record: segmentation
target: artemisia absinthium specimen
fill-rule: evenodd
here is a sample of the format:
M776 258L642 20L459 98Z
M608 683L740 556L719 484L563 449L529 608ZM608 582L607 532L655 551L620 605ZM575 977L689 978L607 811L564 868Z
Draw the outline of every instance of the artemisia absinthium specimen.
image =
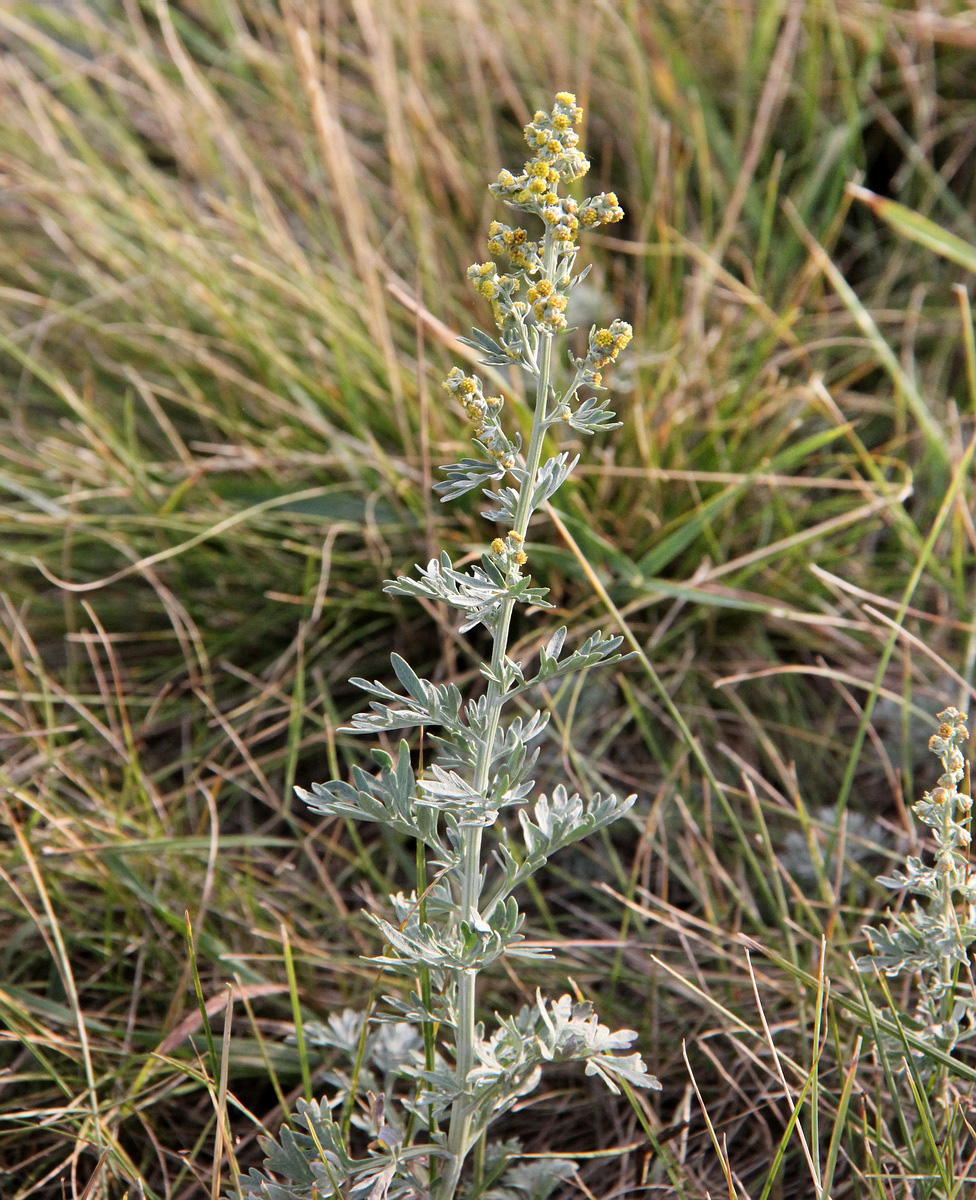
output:
M865 927L873 952L859 960L858 966L865 971L876 968L888 976L914 971L920 984L917 1018L924 1038L943 1051L951 1051L959 1037L961 1021L968 1025L974 1001L955 997L957 973L970 971L970 950L976 939L976 883L970 858L972 796L957 790L966 773L963 749L969 738L965 715L951 707L938 714L939 728L929 739L929 750L938 757L944 770L933 787L912 808L922 823L930 829L935 846L934 862L928 867L916 855L907 857L905 872L895 870L877 880L895 891L905 889L919 897L887 927Z
M543 459L547 431L564 426L588 435L616 427L606 399L598 397L602 371L632 339L631 327L621 319L590 331L585 355L568 354L569 372L554 370L556 341L566 329L569 294L586 272L573 273L579 230L616 222L623 214L613 192L577 202L559 191L589 170L574 128L583 115L571 93L559 93L551 113L537 112L524 133L534 154L518 175L502 170L491 192L517 211L542 220L539 235L495 221L490 228L489 249L509 267L487 260L468 269L475 288L491 303L498 332L462 339L489 368L520 367L534 384L533 422L527 446L502 424L503 397L487 393L481 378L454 368L443 385L471 420L478 456L448 467L437 489L447 501L477 488L489 499L485 517L503 526L477 566L457 571L446 553L385 586L393 594L440 600L462 612L461 632L483 625L493 639L482 694L466 701L456 686L421 679L401 656L391 656L400 691L361 678L351 681L373 697L369 711L353 718L350 732L372 734L424 727L437 759L418 779L405 740L394 755L375 749L373 773L355 767L351 783L335 781L298 792L316 813L381 823L417 843L415 889L390 897L391 917L372 917L388 946L374 961L407 984L370 1017L349 1011L305 1032L309 1041L347 1052L353 1065L324 1075L333 1092L317 1103L299 1102L296 1127L265 1143L267 1172L252 1171L241 1190L247 1200L322 1200L330 1196L380 1200L452 1200L458 1194L543 1200L575 1167L566 1160L520 1160L517 1142L490 1143L485 1136L493 1122L537 1086L545 1063L580 1060L614 1092L621 1080L638 1087L658 1086L637 1053L621 1054L635 1039L633 1031L610 1032L583 1002L542 997L515 1014L497 1014L487 1026L476 1018L477 975L504 955L535 959L550 949L524 944L515 892L553 853L626 814L636 797L581 796L560 785L539 796L530 777L538 752L529 749L545 730L547 715L524 707L533 685L619 658L620 638L594 634L565 654L566 628L550 637L533 674L507 654L515 605L547 608L546 591L526 575L528 524L579 462L565 452ZM507 808L517 811L517 827L498 823Z

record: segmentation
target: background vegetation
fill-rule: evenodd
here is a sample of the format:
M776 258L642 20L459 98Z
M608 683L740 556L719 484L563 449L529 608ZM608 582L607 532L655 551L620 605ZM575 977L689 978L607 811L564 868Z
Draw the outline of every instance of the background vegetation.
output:
M624 427L593 445L530 556L558 609L517 630L526 657L556 624L624 631L647 655L546 699L555 716L541 769L640 793L635 822L555 865L527 903L531 921L564 944L549 983L596 995L612 1023L632 1026L664 1090L645 1103L655 1150L631 1110L557 1070L511 1125L530 1150L579 1152L584 1195L619 1196L910 1196L926 1170L925 1122L874 1036L850 954L866 950L860 927L888 901L872 877L919 844L908 808L935 770L924 750L934 712L972 695L976 653L972 340L963 268L895 234L844 188L858 182L973 241L976 192L976 18L963 0L635 0L586 4L573 0L102 0L56 3L0 4L0 556L3 562L0 861L0 1191L5 1197L218 1195L303 1093L292 1000L309 1021L368 1002L375 981L359 956L377 949L364 912L410 877L409 855L369 829L313 822L291 797L292 785L344 774L367 747L334 731L359 703L348 676L389 677L388 653L409 646L414 665L472 685L481 647L458 637L444 614L383 596L381 582L445 546L456 559L479 554L487 533L472 504L439 505L429 486L467 433L438 382L463 355L453 339L486 316L464 278L495 212L485 183L522 159L521 125L563 87L585 105L592 186L616 189L627 221L583 246L594 265L575 319L626 315L636 340L612 381ZM544 970L494 978L485 1010L530 998ZM954 1081L965 1104L976 1068L963 1045ZM944 1149L965 1195L966 1143Z

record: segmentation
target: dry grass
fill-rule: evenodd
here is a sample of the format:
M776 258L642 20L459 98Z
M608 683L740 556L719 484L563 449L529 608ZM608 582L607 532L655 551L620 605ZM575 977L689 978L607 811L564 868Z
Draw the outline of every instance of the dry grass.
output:
M463 280L491 218L484 183L519 154L520 124L559 87L572 88L586 107L595 187L614 186L628 215L618 238L592 239L588 313L624 312L637 330L632 360L614 379L625 426L594 449L533 554L564 620L580 630L616 623L645 657L549 700L555 717L542 768L639 791L639 823L552 871L526 906L565 943L557 969L635 1028L665 1089L646 1112L655 1150L628 1104L606 1105L568 1075L512 1122L531 1150L587 1150L579 1174L593 1196L764 1196L776 1197L917 1195L926 1161L909 1092L886 1074L848 957L879 897L871 876L914 843L908 809L931 712L972 695L974 673L972 415L956 267L890 232L844 190L858 180L973 240L973 15L963 3L891 8L861 0L508 5L447 0L27 4L0 5L0 371L0 552L4 568L2 722L0 1191L6 1197L194 1197L226 1188L302 1089L282 939L288 936L307 1017L366 1002L374 981L358 957L375 948L362 913L410 873L406 850L353 827L315 826L290 799L292 782L342 774L364 751L333 733L353 704L348 675L383 675L391 649L469 685L480 657L440 614L390 602L378 583L442 545L461 558L485 540L471 507L436 505L428 486L464 434L437 387L478 309ZM490 983L485 1008L531 994L542 978L511 973ZM965 1101L975 1070L963 1049L956 1080ZM519 631L526 655L546 633L539 623ZM968 1145L954 1148L962 1196Z

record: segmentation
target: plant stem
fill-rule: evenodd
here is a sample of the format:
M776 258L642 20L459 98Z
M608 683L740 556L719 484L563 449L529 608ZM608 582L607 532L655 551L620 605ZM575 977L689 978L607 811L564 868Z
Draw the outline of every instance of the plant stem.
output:
M458 983L455 1075L459 1094L452 1104L447 1147L453 1157L437 1185L436 1200L453 1200L466 1155L479 1131L472 1131L473 1117L465 1091L468 1077L474 1065L474 1045L476 1033L476 987L478 971L474 968L458 972ZM516 509L514 531L524 538L531 514L531 501L544 443L552 358L552 334L542 331L540 344L536 396L531 436L525 459L525 473ZM494 629L491 665L494 678L489 681L486 695L488 716L484 739L479 751L473 784L475 791L484 795L488 785L493 746L505 697L496 679L500 676L507 652L510 627L515 601L507 598L502 603ZM480 899L482 826L464 827L462 838L462 890L459 920L470 923L477 914ZM547 228L543 246L543 275L551 280L555 271L556 249L551 233Z
M426 847L423 841L418 840L416 844L416 888L419 899L418 906L418 916L422 925L427 922L427 876ZM425 1020L422 1028L424 1047L425 1069L433 1072L436 1062L436 1034L433 1022ZM419 971L420 994L423 1005L429 1014L433 1008L431 978L430 968L425 964L421 964ZM437 1122L430 1107L427 1122L429 1134L435 1133L437 1129ZM409 1145L415 1118L411 1112L408 1122L405 1142Z
M942 919L946 934L956 923L956 917L952 881L956 863L955 851L943 849L938 856L941 867L939 878L941 894ZM951 1135L950 1107L948 1090L949 1076L945 1064L936 1065L933 1092L937 1106L937 1129L940 1143L945 1142ZM954 1004L954 989L953 985L954 963L947 953L942 953L940 965L940 997L938 1005L931 1005L932 1018L944 1025L950 1020ZM941 832L943 847L952 845L950 840L955 822L955 788L945 802ZM942 759L945 771L949 769L948 755Z

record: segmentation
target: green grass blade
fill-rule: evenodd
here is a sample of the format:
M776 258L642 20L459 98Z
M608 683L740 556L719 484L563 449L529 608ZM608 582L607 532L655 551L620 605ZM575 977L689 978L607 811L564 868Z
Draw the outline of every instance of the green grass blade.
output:
M847 190L850 195L864 204L899 234L971 272L976 273L976 248L928 218L893 200L878 195L859 185L849 184Z

